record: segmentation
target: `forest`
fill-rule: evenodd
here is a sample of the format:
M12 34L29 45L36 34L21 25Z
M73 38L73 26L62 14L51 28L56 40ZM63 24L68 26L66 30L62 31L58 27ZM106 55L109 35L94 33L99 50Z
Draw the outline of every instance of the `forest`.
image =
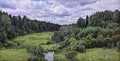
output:
M111 49L113 48L117 48L117 49L120 53L120 11L118 10L113 11L115 12L107 10L102 12L97 12L90 16L86 16L86 18L85 19L80 17L77 22L76 24L66 25L61 27L59 31L55 32L53 36L52 35L52 39L51 43L58 43L61 45L58 48L60 52L63 51L67 51L66 55L68 56L65 58L71 59L71 61L74 61L75 60L73 56L78 55L75 52L85 53L86 51L86 49L97 48L107 48ZM120 59L120 56L119 57Z
M14 16L10 15L6 12L2 12L0 9L0 42L4 43L5 41L16 37L19 36L20 36L33 33L49 31L55 31L59 30L60 26L60 25L47 22L43 21L33 20L30 19L25 16L22 18L20 17L22 16Z
M24 61L46 61L44 58L44 52L53 51L55 52L54 59L55 57L54 61L119 61L120 55L120 11L118 10L113 11L107 10L106 11L98 12L95 13L89 16L85 16L87 17L85 18L80 17L77 21L78 22L68 25L64 25L54 24L52 23L28 19L25 15L23 18L20 16L14 16L10 15L5 12L0 11L0 48L1 50L10 49L23 49L27 50L27 53L30 53L31 56L30 57L23 60ZM51 32L53 33L48 33ZM20 61L19 59L18 61ZM36 41L33 41L34 40ZM86 58L87 57L89 58Z
M117 43L119 46L120 40L120 11L117 10L113 12L111 11L105 10L107 11L101 12L97 12L92 15L88 17L87 15L86 18L87 19L84 19L80 17L77 22L77 24L75 24L67 26L62 26L59 31L55 32L52 38L52 41L56 43L61 43L61 45L60 49L62 49L68 46L70 47L67 49L72 50L79 51L83 50L87 48L102 47L117 47Z

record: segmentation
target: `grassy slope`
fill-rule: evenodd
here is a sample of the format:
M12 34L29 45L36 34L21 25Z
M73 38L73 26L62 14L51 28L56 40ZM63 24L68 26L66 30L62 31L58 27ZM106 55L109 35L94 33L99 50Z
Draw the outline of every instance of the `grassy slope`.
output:
M117 50L112 49L108 49L98 48L95 48L91 49L87 49L87 52L85 53L77 53L79 54L75 57L80 61L119 61L118 56L118 52L115 51ZM60 59L65 59L63 60L67 61L65 58L63 53L59 53L61 54L55 54L55 58Z

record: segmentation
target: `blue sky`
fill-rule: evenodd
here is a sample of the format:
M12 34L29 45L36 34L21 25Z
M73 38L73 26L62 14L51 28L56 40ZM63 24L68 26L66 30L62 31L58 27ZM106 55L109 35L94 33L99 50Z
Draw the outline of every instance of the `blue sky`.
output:
M119 9L120 11L120 0L0 0L0 10L8 12L8 13L16 16L19 15L24 16L25 14L28 18L35 19L36 19L40 21L44 21L49 22L61 24L68 24L75 23L79 17L83 17L83 19L86 15L90 15L98 11L110 10L115 11L113 10Z

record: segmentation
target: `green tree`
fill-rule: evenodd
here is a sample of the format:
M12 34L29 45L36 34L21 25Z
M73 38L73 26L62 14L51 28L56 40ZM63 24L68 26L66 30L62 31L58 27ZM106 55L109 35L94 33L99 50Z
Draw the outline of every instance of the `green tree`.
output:
M112 44L112 39L110 37L106 37L104 38L102 43L104 47L106 47L110 48Z
M79 18L77 22L77 26L82 28L86 26L86 20L82 18Z
M120 23L120 11L118 10L116 10L113 15L113 20L118 23Z
M25 16L23 18L20 16L12 16L5 12L2 12L0 9L0 43L4 41L4 43L6 39L10 39L15 38L15 37L24 35L29 34L35 32L39 32L50 31L54 31L59 30L60 26L60 25L47 22L35 20L30 19Z
M36 61L34 60L41 61L45 61L43 52L43 48L39 45L39 46L30 45L27 49L30 54L31 52L32 56L27 60L32 61Z
M117 44L120 40L120 35L113 35L112 38L112 44L114 44L114 46L117 46Z
M1 43L5 42L6 38L7 40L7 35L5 31L1 29L0 30L0 42L3 42Z
M95 47L102 47L103 45L102 46L103 38L104 38L102 34L99 33L96 39L97 46Z

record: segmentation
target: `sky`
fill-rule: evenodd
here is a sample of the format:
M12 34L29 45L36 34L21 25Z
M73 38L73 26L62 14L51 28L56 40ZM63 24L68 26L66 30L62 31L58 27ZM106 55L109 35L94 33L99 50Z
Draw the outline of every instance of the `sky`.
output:
M120 0L0 0L0 10L7 12L12 15L18 16L19 15L24 16L25 14L28 18L33 19L37 19L35 20L50 22L60 24L67 24L76 23L77 19L80 17L85 18L86 14L87 15L89 16L98 11L102 11L109 10L113 11L117 9L120 10Z

